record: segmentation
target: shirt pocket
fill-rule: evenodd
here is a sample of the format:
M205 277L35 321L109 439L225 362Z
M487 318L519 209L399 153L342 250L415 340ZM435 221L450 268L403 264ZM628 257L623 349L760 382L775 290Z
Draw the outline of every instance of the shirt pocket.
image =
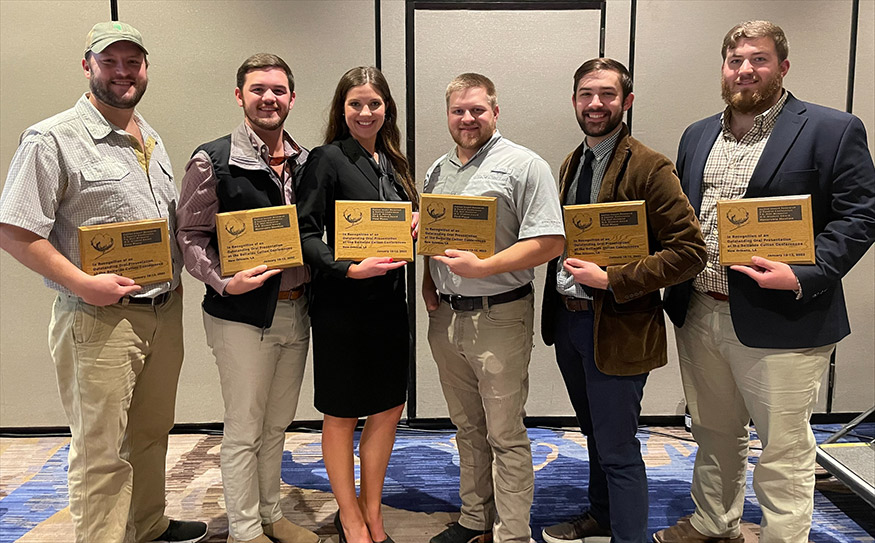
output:
M124 192L131 189L123 184L130 173L127 167L119 162L105 159L98 162L85 163L80 169L80 196L82 208L88 210L90 218L86 224L99 224L129 220L124 211Z
M512 171L508 169L498 168L485 171L479 171L471 177L462 193L466 195L493 196L501 198L506 198L512 193L511 186Z

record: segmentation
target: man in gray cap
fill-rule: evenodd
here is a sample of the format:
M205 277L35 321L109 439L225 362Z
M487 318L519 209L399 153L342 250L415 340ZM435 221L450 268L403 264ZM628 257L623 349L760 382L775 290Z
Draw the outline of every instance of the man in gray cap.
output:
M180 274L182 260L173 234L178 197L168 156L159 136L134 109L148 86L146 50L139 31L122 22L97 23L88 34L82 68L91 86L74 107L26 129L12 161L0 201L0 246L23 264L45 277L46 285L58 291L49 328L50 349L55 364L61 398L71 429L68 476L70 504L76 543L165 542L198 542L207 535L206 523L172 521L165 516L165 467L168 433L173 425L177 382L183 358L182 309ZM168 220L173 273L171 281L140 285L130 278L110 273L91 276L82 271L76 230L80 226L159 218Z

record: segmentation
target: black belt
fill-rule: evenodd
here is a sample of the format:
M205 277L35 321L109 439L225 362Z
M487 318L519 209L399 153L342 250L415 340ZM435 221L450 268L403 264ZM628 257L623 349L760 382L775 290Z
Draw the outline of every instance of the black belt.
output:
M146 305L157 306L162 305L168 301L172 293L171 290L163 293L159 294L154 297L134 297L128 296L122 297L119 302L123 305L131 304L140 305Z
M439 294L440 299L450 304L451 308L455 311L469 311L480 310L486 305L492 306L493 305L515 301L520 299L532 292L532 284L530 283L513 290L495 295L489 296L468 296Z

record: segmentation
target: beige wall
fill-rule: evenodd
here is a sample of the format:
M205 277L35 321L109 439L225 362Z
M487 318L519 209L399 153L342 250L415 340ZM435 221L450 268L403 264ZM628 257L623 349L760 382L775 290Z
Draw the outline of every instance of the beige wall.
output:
M119 0L121 18L140 28L151 51L150 86L139 109L166 141L179 183L189 154L198 144L229 132L242 118L233 98L234 70L245 57L257 51L275 52L287 60L296 74L297 100L287 123L288 130L307 147L320 144L327 105L339 75L352 66L374 63L374 9L367 0L267 0L263 1L175 0ZM569 104L572 71L584 60L598 54L598 16L596 12L416 12L417 178L421 181L426 167L452 145L445 126L443 89L449 79L463 71L482 71L497 82L501 111L498 128L507 136L539 153L555 168L581 137ZM782 25L789 35L791 68L785 85L800 98L844 109L851 0L781 1L639 0L636 35L634 133L639 139L673 158L681 132L690 122L721 109L718 86L720 40L729 26L742 19L769 18ZM22 129L71 106L87 86L79 66L85 33L95 21L109 19L109 1L0 1L0 173L4 179ZM46 327L53 295L38 278L4 253L0 257L0 427L65 425L46 343ZM835 411L860 411L875 402L873 294L875 255L872 250L845 280L854 333L838 346ZM178 422L221 421L221 401L214 362L205 344L199 305L203 287L186 274L186 359L179 389ZM400 126L405 127L404 2L382 0L383 68L401 110ZM872 134L875 119L873 62L875 55L875 0L861 0L855 110ZM551 351L542 345L536 332L529 415L572 415ZM417 305L418 417L447 416L425 336L424 310ZM669 367L653 372L645 392L644 414L678 414L683 407L675 353ZM628 63L630 0L613 0L608 4L606 54ZM319 419L312 405L311 376L308 369L297 418ZM33 20L50 40L34 33Z

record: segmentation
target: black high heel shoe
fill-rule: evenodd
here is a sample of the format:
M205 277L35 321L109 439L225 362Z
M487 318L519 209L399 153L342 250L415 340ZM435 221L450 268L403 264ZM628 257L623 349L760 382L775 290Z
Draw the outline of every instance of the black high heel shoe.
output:
M339 509L335 516L333 523L338 533L338 543L347 543L340 517Z

